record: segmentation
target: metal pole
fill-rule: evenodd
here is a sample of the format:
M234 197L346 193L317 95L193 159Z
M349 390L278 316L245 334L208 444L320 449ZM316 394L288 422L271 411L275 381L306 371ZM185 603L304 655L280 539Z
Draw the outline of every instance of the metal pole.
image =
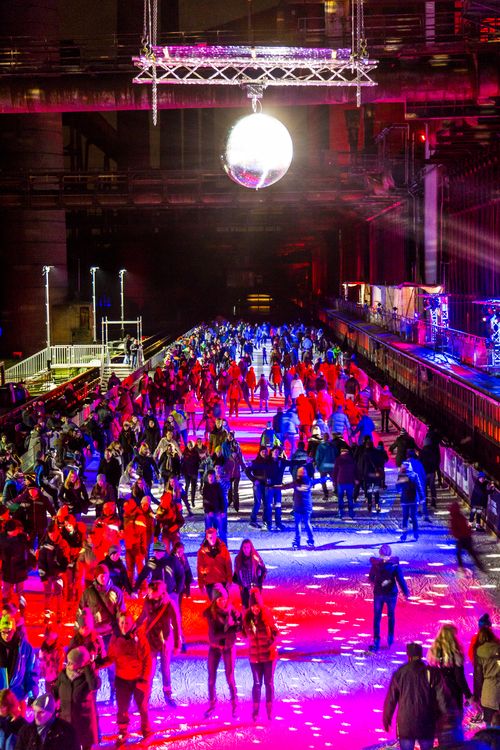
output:
M121 333L122 339L125 335L124 328L124 318L125 320L124 311L124 277L127 269L122 269L119 271L120 287L120 298L121 316L120 321L121 319Z
M47 359L49 362L51 359L51 343L50 320L50 301L49 278L49 274L53 266L45 265L43 268L43 274L45 281L45 297L46 319L46 337Z
M93 343L96 343L97 339L96 301L96 273L99 268L97 267L91 267L90 271L92 280L92 301L93 323Z

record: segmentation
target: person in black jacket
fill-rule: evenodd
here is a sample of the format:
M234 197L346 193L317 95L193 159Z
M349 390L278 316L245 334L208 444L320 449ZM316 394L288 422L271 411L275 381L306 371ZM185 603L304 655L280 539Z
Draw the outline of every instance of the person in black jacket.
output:
M12 597L12 591L14 587L19 597L19 605L22 612L26 606L24 594L24 585L30 571L36 564L36 560L30 546L30 542L19 521L11 519L6 522L4 529L4 533L0 534L0 557L2 564L3 596L4 601L10 601Z
M380 646L380 625L384 604L387 608L388 620L388 645L391 646L394 640L395 622L395 612L399 588L408 600L409 591L399 563L399 558L393 557L391 548L387 543L380 547L378 558L371 558L371 569L369 573L369 580L374 584L374 643L368 648L372 651L377 652Z
M120 480L122 473L122 467L120 462L107 447L104 452L104 456L100 461L97 472L98 475L102 474L106 477L106 481L115 489L115 497L118 498L118 491Z
M203 486L202 494L203 498L203 507L205 515L205 529L212 528L217 528L220 537L224 530L224 516L226 509L224 494L221 484L216 479L215 470L211 469L207 472L206 480Z
M62 536L56 523L51 521L39 550L38 557L38 570L44 589L44 607L46 612L51 609L52 597L56 600L55 609L57 620L60 624L62 617L62 597L64 586L64 574L68 566L69 558L69 548Z
M66 721L56 717L56 704L53 696L49 694L43 694L33 704L34 722L24 725L20 730L15 750L82 750L74 728Z
M415 742L419 742L420 750L432 750L438 718L447 715L449 708L449 697L443 682L439 669L426 665L422 659L422 646L418 643L409 643L406 647L408 663L400 667L392 676L388 692L385 699L383 711L383 724L385 731L389 731L393 715L398 705L397 726L398 735L401 750L414 750Z
M257 456L245 470L246 474L253 484L253 494L254 500L249 525L254 528L262 528L257 519L262 503L266 509L267 501L267 493L269 462L267 447L261 447ZM265 509L264 514L268 515Z
M60 718L71 724L76 733L82 750L91 750L98 741L98 721L96 705L96 694L100 684L100 679L97 671L92 664L90 654L83 645L72 649L68 652L66 667L60 673L57 679L54 690L55 698L60 701Z
M132 588L125 564L120 557L120 548L116 545L111 545L106 556L101 562L108 568L111 582L115 587L130 595L132 592Z

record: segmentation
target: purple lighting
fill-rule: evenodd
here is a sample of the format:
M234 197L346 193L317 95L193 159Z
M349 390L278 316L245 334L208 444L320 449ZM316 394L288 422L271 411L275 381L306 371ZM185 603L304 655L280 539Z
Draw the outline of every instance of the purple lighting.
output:
M351 50L347 48L338 49L293 47L241 46L221 46L200 44L187 46L155 46L151 49L157 58L165 57L174 60L184 60L188 59L207 60L259 60L273 58L277 61L281 60L298 61L296 60L313 61L350 60Z

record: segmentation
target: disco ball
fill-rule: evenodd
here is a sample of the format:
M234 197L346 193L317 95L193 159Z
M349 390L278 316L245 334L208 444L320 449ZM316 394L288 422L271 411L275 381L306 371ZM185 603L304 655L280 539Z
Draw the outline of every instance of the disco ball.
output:
M232 180L245 187L252 189L258 189L268 187L278 181L286 174L293 157L293 144L289 133L285 126L276 118L260 113L253 113L237 121L231 129L227 137L225 152L222 156L222 160L225 171Z

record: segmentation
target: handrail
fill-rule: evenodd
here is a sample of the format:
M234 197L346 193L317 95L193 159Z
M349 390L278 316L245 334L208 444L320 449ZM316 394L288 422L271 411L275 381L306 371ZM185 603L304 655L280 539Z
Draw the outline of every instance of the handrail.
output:
M428 321L415 317L411 318L382 308L370 308L354 302L340 298L335 298L334 303L339 311L378 326L406 340L446 353L461 362L480 369L489 367L487 340L483 337L463 331L438 325L433 325Z
M104 356L103 346L99 344L95 345L52 345L50 349L45 348L9 368L5 372L6 382L18 382L27 380L49 370L48 362L51 367L67 366L68 368L89 365L94 360L102 360Z

